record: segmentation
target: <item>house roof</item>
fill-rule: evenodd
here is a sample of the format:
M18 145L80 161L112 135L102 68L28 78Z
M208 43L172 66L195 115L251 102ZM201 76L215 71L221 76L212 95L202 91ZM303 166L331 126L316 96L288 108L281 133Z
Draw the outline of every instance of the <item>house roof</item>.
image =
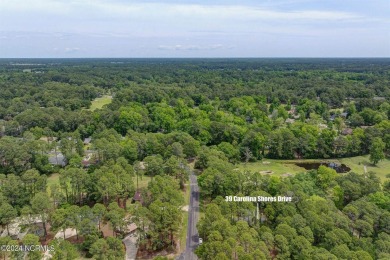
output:
M127 225L126 230L129 234L130 233L136 230L137 229L137 225L134 223L130 223L132 224Z
M90 137L86 138L85 138L83 142L84 144L88 144L91 143L92 138Z
M142 195L140 191L136 191L133 198L134 201L142 201Z
M54 153L54 155L50 155L48 159L49 160L49 164L65 166L66 164L66 160L63 154L61 153L57 153L57 158ZM58 162L57 160L58 158Z
M347 128L343 129L341 133L344 135L351 135L353 133L353 129L351 128Z

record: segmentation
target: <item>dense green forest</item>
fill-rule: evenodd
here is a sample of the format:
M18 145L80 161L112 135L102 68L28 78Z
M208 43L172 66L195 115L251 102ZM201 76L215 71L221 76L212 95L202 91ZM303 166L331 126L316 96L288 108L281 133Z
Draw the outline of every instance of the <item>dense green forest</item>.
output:
M340 158L368 155L373 167L388 159L390 152L390 59L83 59L13 60L1 59L0 66L0 222L6 235L0 238L1 244L21 244L48 243L56 248L53 259L76 259L80 256L97 259L123 259L125 253L120 239L128 233L127 228L132 223L137 225L139 252L143 257L158 252L180 253L180 233L185 227L181 207L185 205L188 174L193 168L197 173L201 193L203 217L198 224L199 233L205 242L195 250L201 259L390 259L390 182L379 178L375 172L338 174L333 169L325 167L284 177L237 169L237 165L270 159L292 160ZM279 203L225 202L224 197L231 196L292 196L293 202ZM9 230L17 217L28 221L22 227L31 231L22 240L10 234ZM68 228L75 229L76 238L63 240L52 239L55 234ZM111 96L113 100L101 108L92 108L92 102L103 96ZM37 215L43 225L41 234L31 227ZM18 253L0 252L1 256L18 259ZM28 259L41 259L40 252L29 252ZM143 200L130 203L136 191ZM104 226L110 230L110 236L105 235Z

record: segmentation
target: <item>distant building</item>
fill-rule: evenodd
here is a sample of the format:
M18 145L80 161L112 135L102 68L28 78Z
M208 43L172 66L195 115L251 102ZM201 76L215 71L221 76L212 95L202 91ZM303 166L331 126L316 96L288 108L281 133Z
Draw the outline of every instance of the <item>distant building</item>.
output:
M320 123L319 125L318 123L318 126L321 130L326 129L329 127L325 124Z
M289 113L287 114L294 115L296 112L296 106L295 105L291 105L291 109L287 111Z
M340 114L341 117L346 118L347 118L348 114L347 112L344 112Z
M295 123L295 119L287 118L285 121L285 123L291 124Z
M137 190L134 195L132 201L132 203L139 202L142 204L143 204L143 201L142 194L140 190Z
M336 114L332 114L329 119L330 121L334 121L337 117L347 118L348 114L347 112L342 112L344 113Z
M134 233L137 229L138 228L136 224L134 223L130 223L132 224L128 224L126 227L126 228L125 232L128 233Z
M42 137L38 140L44 141L49 143L54 141L58 141L56 140L59 138L55 137L44 136Z
M54 155L50 154L49 155L49 159L48 157L49 163L50 164L55 165L59 165L63 167L66 166L66 161L65 157L62 153L58 152L56 157L55 152Z
M353 129L351 128L346 128L342 130L341 134L344 135L351 135L353 133Z
M89 138L85 138L83 142L85 146L86 145L87 145L91 143L92 139L92 137L87 137Z

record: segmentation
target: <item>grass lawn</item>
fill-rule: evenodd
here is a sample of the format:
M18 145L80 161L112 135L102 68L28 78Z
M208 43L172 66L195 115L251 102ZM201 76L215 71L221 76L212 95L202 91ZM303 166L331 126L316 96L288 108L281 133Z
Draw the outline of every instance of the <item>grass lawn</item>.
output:
M300 172L304 172L307 170L303 169L305 168L299 167L289 161L280 160L264 159L263 161L244 163L243 163L236 165L236 168L240 170L246 170L254 172L264 172L265 175L268 170L270 174L279 176L287 173L291 174L295 174Z
M376 166L372 165L369 160L369 155L364 155L366 156L359 156L355 157L345 158L339 160L340 162L345 164L349 167L350 167L352 171L359 174L363 174L364 172L364 166L366 166L367 172L371 171L375 172L382 182L386 180L386 175L390 173L390 160L388 159L383 160L379 162Z
M91 103L92 103L90 108L87 110L93 111L97 109L101 109L104 105L110 104L112 101L112 96L104 95L102 97L94 99Z
M182 252L185 250L186 246L187 231L188 223L188 211L182 211L183 223L182 227L180 231L180 251ZM186 185L186 189L185 194L183 191L183 195L185 200L184 205L189 205L190 195L190 190L189 181L187 181Z
M59 173L55 173L51 174L50 176L48 176L47 180L47 184L48 190L52 184L58 184L59 186Z
M186 247L187 232L188 222L188 212L186 211L182 211L183 224L181 229L180 232L179 238L180 240L180 252L176 252L179 254L180 254L185 251Z
M187 181L185 185L186 185L186 189L185 192L182 192L184 197L185 203L184 201L184 205L189 205L190 197L190 188L189 181Z
M142 176L142 180L141 177L138 177L138 187L141 188L145 188L147 187L149 182L151 181L151 177L149 176ZM137 187L137 177L133 177L134 186Z
M142 180L141 177L138 177L138 187L139 189L143 188L147 188L148 184L151 180L151 177L147 176L142 176ZM132 196L130 196L130 198L126 201L126 205L128 212L133 206L134 208L134 204L132 204ZM137 189L137 177L132 177L135 189Z
M203 218L205 217L205 212L201 211L199 213L199 221Z
M265 175L266 170L270 172L269 174L280 176L286 173L295 174L301 172L307 172L304 168L296 166L294 163L305 162L334 162L340 164L344 164L351 168L351 171L360 174L364 174L364 166L366 166L367 172L371 171L375 172L382 182L386 180L386 175L390 173L390 159L386 159L381 161L375 166L370 163L369 159L369 155L364 155L366 156L361 156L337 159L313 159L291 160L279 160L265 159L262 161L247 163L248 164L242 163L235 166L239 170L248 170L254 172L263 172ZM263 163L268 162L270 163Z

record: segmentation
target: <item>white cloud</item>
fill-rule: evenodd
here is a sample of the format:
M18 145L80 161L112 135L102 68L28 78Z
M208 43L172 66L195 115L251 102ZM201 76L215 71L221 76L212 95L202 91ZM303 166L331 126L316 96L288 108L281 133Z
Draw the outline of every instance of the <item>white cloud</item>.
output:
M167 7L167 11L181 15L191 15L209 17L215 17L221 19L227 19L250 20L256 19L261 20L277 19L288 20L303 20L307 19L314 20L327 20L352 19L361 18L358 15L344 12L334 12L314 10L293 11L278 11L264 8L236 5L227 5L223 6L219 5L212 6L192 5L172 5Z
M158 46L158 49L161 50L180 51L191 51L210 50L214 50L223 48L225 47L221 44L214 44L205 46L197 45L184 45L179 44L175 45L162 45Z
M57 55L66 53L67 57L72 56L133 56L184 55L267 56L289 56L306 56L308 51L324 50L331 56L348 51L354 55L371 55L373 49L388 56L390 15L377 15L374 9L364 10L365 5L363 0L357 0L362 6L342 4L335 0L328 0L334 4L325 4L312 0L300 0L238 1L232 0L220 1L195 1L199 4L187 4L183 1L163 0L144 0L0 0L0 56L30 56L50 55L49 50ZM355 0L345 0L349 3ZM224 3L219 5L214 2ZM360 51L351 52L355 49Z
M50 33L66 33L62 38L67 38L71 34L87 35L93 37L107 37L111 36L116 38L167 37L192 37L212 31L219 31L223 34L250 32L295 33L291 29L294 25L304 29L315 24L320 24L329 27L331 23L336 23L340 26L354 26L358 22L366 22L369 18L354 13L335 11L313 10L281 10L270 7L264 7L245 5L213 5L166 3L157 3L133 1L126 2L97 0L74 1L56 0L34 0L34 4L26 0L0 0L0 17L4 17L0 23L0 31L14 31L23 30L35 33L44 31ZM200 32L194 35L195 30Z
M76 52L80 51L80 48L76 47L67 47L63 50L68 53L74 52Z
M83 12L85 17L91 16L91 14L108 15L112 17L124 16L141 17L147 19L155 17L206 17L214 19L235 19L242 20L255 19L266 20L271 19L294 20L303 20L307 19L314 20L329 20L352 19L363 18L359 15L346 12L314 10L306 10L286 11L274 10L269 7L258 7L242 5L211 5L189 4L151 3L134 2L134 1L126 3L122 2L96 0L76 1L40 0L34 0L34 2L23 0L2 0L0 3L0 12L10 11L19 12L39 12L53 14L70 14Z
M32 1L18 0L0 0L0 13L3 12L16 11L21 13L28 12L46 12L63 13L70 10L71 6L64 3L64 2L52 0L36 0Z
M142 2L138 1L98 0L34 0L33 4L26 0L0 0L0 31L14 31L23 30L35 33L44 31L49 33L66 33L62 38L67 38L71 34L87 35L93 37L107 37L111 36L117 38L164 37L192 37L197 35L192 32L199 31L198 35L207 33L211 31L218 31L222 34L233 34L237 32L243 33L248 32L295 33L297 28L307 34L312 34L307 28L320 25L328 28L334 25L338 27L375 27L388 25L390 19L381 22L376 18L364 16L356 13L326 10L304 10L294 9L284 10L276 9L271 6L235 5L213 5L170 3Z

